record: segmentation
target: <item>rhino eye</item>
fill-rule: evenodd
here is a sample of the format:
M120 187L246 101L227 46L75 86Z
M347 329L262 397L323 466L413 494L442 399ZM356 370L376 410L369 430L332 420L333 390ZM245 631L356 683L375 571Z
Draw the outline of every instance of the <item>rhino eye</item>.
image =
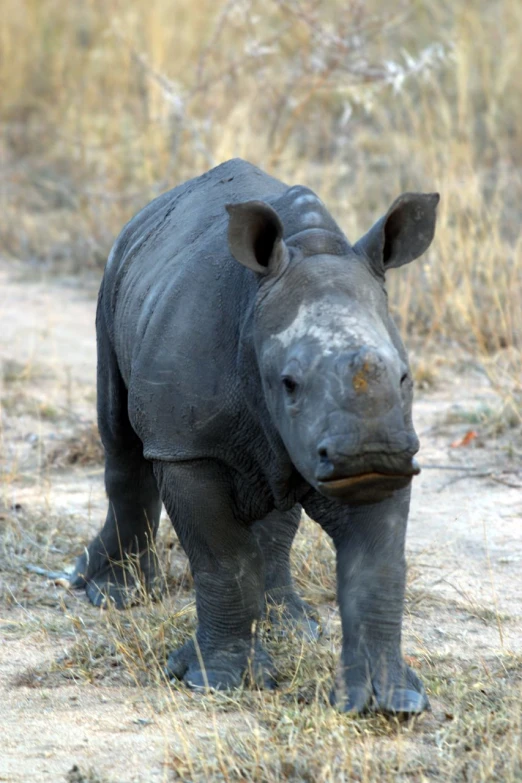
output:
M294 394L297 389L298 384L296 380L292 376L286 375L282 377L282 381L285 391L289 394Z

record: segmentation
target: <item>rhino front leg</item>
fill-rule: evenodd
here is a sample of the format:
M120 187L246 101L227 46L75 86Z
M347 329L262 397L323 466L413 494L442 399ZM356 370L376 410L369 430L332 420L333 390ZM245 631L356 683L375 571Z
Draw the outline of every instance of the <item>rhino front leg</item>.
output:
M265 597L272 625L282 633L285 633L288 624L308 638L317 638L319 634L319 624L312 608L300 598L295 589L290 568L290 558L291 548L301 520L302 508L297 504L289 511L283 512L275 510L262 519L253 524L252 530L263 553L265 565Z
M411 488L407 487L382 502L354 507L340 506L317 495L312 498L308 511L333 538L337 553L338 596L343 633L340 671L330 700L342 711L355 712L374 710L393 715L411 715L420 713L430 706L422 684L416 674L405 664L401 650L401 638L406 570L404 549Z
M222 689L240 686L246 677L258 685L272 687L274 683L272 662L256 637L256 625L261 618L264 605L264 556L251 529L241 522L234 500L232 480L226 468L218 463L202 460L182 463L155 463L155 472L163 501L189 560L195 584L198 625L195 638L170 654L167 665L168 675L182 680L191 687L208 687Z

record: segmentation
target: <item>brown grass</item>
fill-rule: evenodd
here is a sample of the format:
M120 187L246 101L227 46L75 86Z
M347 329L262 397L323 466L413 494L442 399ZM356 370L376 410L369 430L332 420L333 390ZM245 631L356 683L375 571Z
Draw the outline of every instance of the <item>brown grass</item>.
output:
M79 426L73 434L62 440L60 444L51 450L46 457L46 466L61 468L74 465L84 467L98 465L102 465L104 460L103 449L96 424L91 422Z
M424 260L390 279L393 306L404 328L426 337L443 336L450 350L453 340L489 352L520 345L522 329L522 273L519 217L522 194L522 114L517 66L522 36L522 6L515 0L443 3L402 3L393 14L378 2L326 0L318 1L203 0L195 4L163 0L139 0L64 4L55 0L5 0L0 60L5 181L0 231L4 247L15 256L52 260L77 267L103 263L112 240L128 217L152 196L234 155L244 156L291 182L300 181L318 189L353 239L364 230L402 189L439 189L442 195L436 245Z
M320 605L327 631L317 643L304 642L290 632L286 638L272 637L264 627L265 641L278 666L278 690L272 693L248 689L225 693L200 694L188 691L184 686L166 682L162 670L167 653L193 633L195 616L192 591L169 575L169 596L157 604L144 597L144 605L125 613L110 608L102 613L72 595L56 593L33 582L22 591L27 597L27 620L10 630L18 635L39 630L62 650L51 663L19 672L12 687L51 689L69 683L74 687L115 686L139 693L143 724L166 720L172 747L168 757L168 779L200 783L211 780L268 782L299 781L318 783L393 781L471 781L481 783L496 780L514 783L522 777L522 658L511 652L490 650L473 662L427 651L408 660L421 674L431 697L433 712L405 725L378 715L354 718L341 715L328 706L328 695L334 675L340 640L340 624L333 612L334 557L327 538L308 520L299 536L294 555L294 569L306 598ZM410 573L410 612L429 613L433 623L445 599L427 592L416 593L416 563ZM158 543L160 562L165 562L165 550L173 549L175 557L180 555L179 543L172 541L172 531L163 529ZM45 605L36 593L47 595L50 605L56 604L56 623L38 618L37 607ZM97 780L95 770L77 771L78 780ZM41 527L42 546L55 527ZM470 616L473 606L455 607ZM493 623L499 618L484 615L483 622ZM76 540L70 547L71 555L77 545Z
M67 774L66 779L66 783L109 783L105 777L100 777L94 769L83 770L74 764Z

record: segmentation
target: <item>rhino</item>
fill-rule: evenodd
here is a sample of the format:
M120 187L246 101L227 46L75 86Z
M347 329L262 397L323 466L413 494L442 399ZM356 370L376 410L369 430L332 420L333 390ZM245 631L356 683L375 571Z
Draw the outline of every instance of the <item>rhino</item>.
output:
M342 651L330 701L344 712L372 711L409 716L430 706L421 681L402 658L401 637L406 572L405 541L412 478L420 471L414 457L419 447L411 416L413 382L405 348L389 313L385 283L387 270L412 262L428 248L434 235L438 193L403 193L363 237L352 246L316 193L300 184L291 187L241 159L230 160L156 198L125 225L108 258L97 305L97 401L99 429L105 452L105 483L109 503L105 525L77 561L70 583L85 590L92 604L127 606L134 582L124 561L133 560L147 589L154 592L160 581L154 542L163 503L190 563L194 583L198 625L194 637L169 655L165 672L194 688L233 688L248 680L256 686L275 687L276 667L255 630L268 605L280 607L281 623L307 624L313 636L318 628L314 612L295 592L289 565L290 550L303 510L330 535L336 550L338 597L342 627Z

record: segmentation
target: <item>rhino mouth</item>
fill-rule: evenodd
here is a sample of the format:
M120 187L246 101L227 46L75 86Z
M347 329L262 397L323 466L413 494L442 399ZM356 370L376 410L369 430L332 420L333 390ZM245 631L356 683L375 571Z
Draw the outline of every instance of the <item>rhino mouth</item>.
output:
M420 468L417 461L413 460L407 469L400 472L384 472L370 471L318 482L318 488L321 493L328 497L366 502L371 502L391 495L394 491L406 487L412 480L414 476L420 474Z

